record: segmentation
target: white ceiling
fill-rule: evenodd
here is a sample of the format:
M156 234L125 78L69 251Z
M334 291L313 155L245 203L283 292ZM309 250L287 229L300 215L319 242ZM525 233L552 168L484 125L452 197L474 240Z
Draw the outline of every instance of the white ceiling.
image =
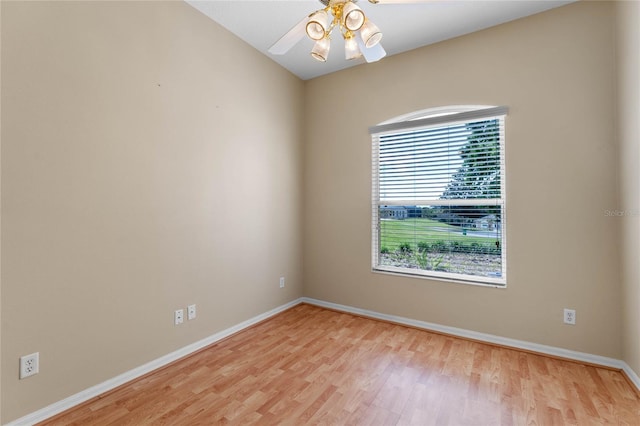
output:
M530 0L435 0L425 1L407 0L407 4L372 4L364 0L360 0L358 4L369 19L379 27L383 34L382 44L388 56L473 32L570 3L574 1ZM189 4L294 74L305 80L364 63L363 59L348 61L344 60L344 44L341 36L333 35L329 59L324 64L315 60L309 54L314 44L306 36L285 55L273 55L268 52L269 47L301 20L315 10L320 9L324 6L317 0L184 0Z

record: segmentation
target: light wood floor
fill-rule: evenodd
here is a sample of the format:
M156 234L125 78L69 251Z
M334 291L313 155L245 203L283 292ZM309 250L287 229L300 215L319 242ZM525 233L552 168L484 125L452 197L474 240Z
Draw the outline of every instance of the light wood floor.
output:
M640 424L640 398L620 372L489 345L341 313L303 304L149 375L84 404L45 423L49 425L192 425L223 424L428 425L545 425Z

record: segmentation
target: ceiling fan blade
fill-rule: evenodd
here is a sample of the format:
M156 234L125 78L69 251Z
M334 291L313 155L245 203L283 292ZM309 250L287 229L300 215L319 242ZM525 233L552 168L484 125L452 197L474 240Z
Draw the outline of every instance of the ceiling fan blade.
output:
M277 55L282 55L286 53L296 44L303 38L306 33L305 29L307 24L309 20L309 16L304 18L283 36L274 44L267 50L272 54Z
M386 52L380 43L377 44L371 48L367 48L359 32L356 35L356 39L359 48L365 59L367 63L375 62L381 59L386 56Z

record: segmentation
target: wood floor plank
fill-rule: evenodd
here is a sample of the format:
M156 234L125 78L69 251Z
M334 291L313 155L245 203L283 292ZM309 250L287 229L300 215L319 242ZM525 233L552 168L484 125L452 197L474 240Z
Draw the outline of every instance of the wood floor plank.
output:
M46 421L44 425L201 425L224 424L295 425L543 425L640 424L640 398L621 372L467 340L302 304L194 354Z

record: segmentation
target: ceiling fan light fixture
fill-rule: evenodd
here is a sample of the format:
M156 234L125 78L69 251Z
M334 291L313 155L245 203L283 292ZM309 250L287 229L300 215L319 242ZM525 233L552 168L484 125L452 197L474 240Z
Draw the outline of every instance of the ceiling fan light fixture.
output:
M356 5L351 1L348 1L344 4L342 13L343 17L344 26L350 31L357 31L364 25L366 18L361 8Z
M319 10L314 13L310 16L309 20L306 26L306 32L310 39L318 41L325 37L326 30L328 26L329 18L328 13L324 10Z
M356 40L352 32L345 35L345 56L346 60L356 59L362 56Z
M316 42L311 52L311 56L315 59L321 62L326 62L329 53L330 47L330 41L329 37L325 37Z
M377 26L367 19L361 29L360 34L367 48L370 48L378 44L382 38L382 34Z
M274 44L269 50L271 54L280 55L285 53L306 36L315 42L310 54L313 58L321 62L327 62L330 48L330 37L334 30L342 36L344 40L346 61L363 57L368 62L374 62L384 57L386 53L381 44L382 34L379 28L368 19L362 9L355 4L359 0L318 0L326 7L315 11L305 17ZM368 0L372 3L391 1L396 0ZM412 0L416 1L432 1L430 0ZM397 0L401 1L412 1L410 0Z

